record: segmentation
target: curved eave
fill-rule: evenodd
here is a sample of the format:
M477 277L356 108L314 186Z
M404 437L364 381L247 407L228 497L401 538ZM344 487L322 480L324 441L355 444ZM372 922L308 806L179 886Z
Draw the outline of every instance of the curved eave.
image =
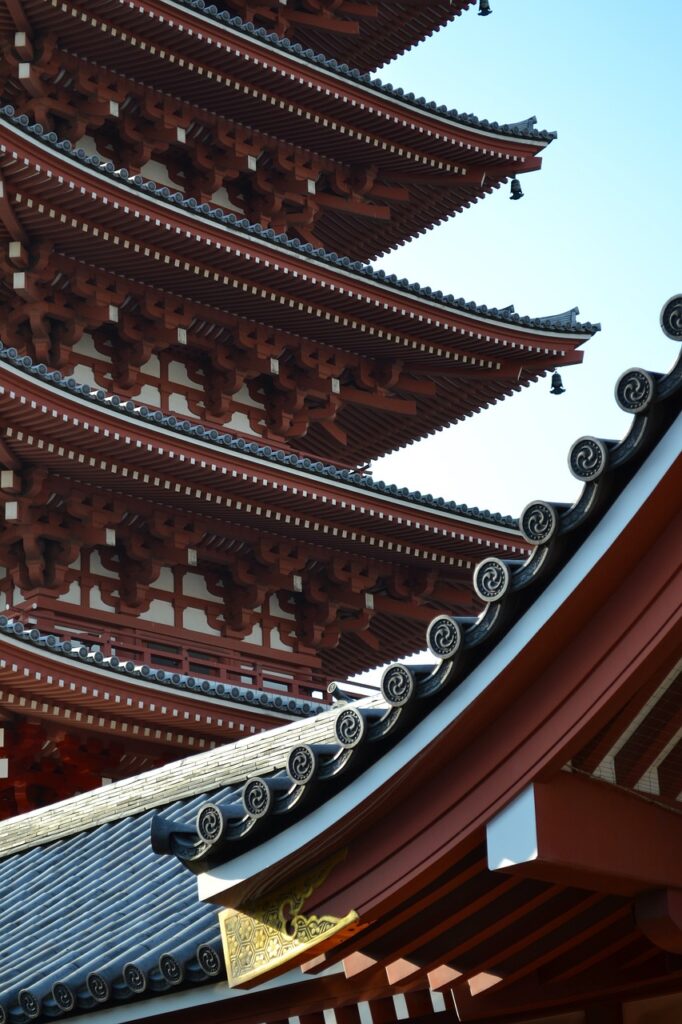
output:
M497 124L469 115L443 111L434 104L409 102L399 92L378 82L360 80L354 71L344 72L325 57L308 58L276 37L230 26L183 3L166 0L136 0L111 9L111 5L80 0L34 0L26 6L37 24L66 35L65 25L88 22L79 32L92 32L94 60L99 52L108 53L119 38L129 52L141 49L150 68L155 62L176 74L184 66L192 78L204 77L203 90L232 85L235 78L268 95L286 95L286 99L313 108L322 100L325 112L337 117L342 112L348 123L366 127L367 114L381 118L402 141L425 134L433 141L461 138L494 154L503 148L523 159L527 154L540 152L553 138L553 133L536 131L532 128ZM243 96L247 102L250 94L248 87Z
M382 838L362 839L362 848L376 853L361 864L351 855L332 889L347 885L342 899L369 918L391 888L440 863L548 768L559 770L608 717L610 708L622 706L641 683L642 672L669 668L680 658L680 607L670 614L679 572L661 540L671 522L670 507L680 487L682 413L668 422L668 429L574 553L530 605L486 655L431 712L380 757L363 756L359 776L275 837L269 833L259 845L204 870L199 876L199 897L233 906L264 887L270 888L340 846L348 846L378 822ZM611 599L628 614L605 616L600 637L592 637L592 621ZM652 566L644 583L638 582L633 568L646 553ZM449 786L429 785L427 779L447 771ZM389 870L386 853L388 848L402 852ZM376 701L357 701L355 708L376 706ZM445 671L457 680L457 663ZM590 665L585 664L585 644L589 643ZM386 847L386 831L395 828Z
M337 59L365 71L371 71L413 47L464 12L474 4L476 0L437 0L407 11L402 4L397 5L391 0L378 0L378 17L358 18L359 30L357 34L350 35L309 25L296 25L294 31L289 31L290 38L318 52L333 54Z
M222 503L229 509L233 498L261 498L264 507L254 504L248 514L272 519L267 506L281 506L284 513L294 492L317 518L305 528L329 537L338 535L338 525L349 515L357 527L363 520L369 535L386 536L380 547L385 553L406 548L416 556L427 555L434 544L445 551L469 545L471 558L483 546L506 551L527 550L513 522L491 522L401 498L380 491L377 485L346 482L294 465L281 464L272 453L259 457L233 447L229 441L205 439L154 422L143 406L134 406L131 412L82 388L79 396L63 382L58 385L14 367L4 358L0 364L0 401L6 410L7 440L12 447L18 443L40 451L43 464L57 470L71 460L78 476L87 481L93 472L119 477L126 492L157 493L165 500L172 491L180 504L184 491L177 492L176 480L183 481L195 512L204 506L209 511ZM60 439L54 439L54 422L60 422ZM353 543L365 541L361 526ZM98 458L84 461L82 452ZM116 466L128 467L122 476ZM402 543L391 542L400 534ZM210 432L198 427L204 436Z
M612 443L598 473L582 468L583 493L571 508L542 506L541 523L553 522L526 563L511 567L504 587L475 623L462 622L459 657L446 657L434 668L415 669L412 690L391 705L384 694L332 709L301 728L280 730L276 747L267 737L248 741L254 757L268 753L270 774L285 775L290 753L301 744L329 743L341 758L342 789L315 767L300 784L290 779L281 812L250 822L245 812L246 833L227 836L201 849L199 860L212 869L202 877L202 895L218 899L228 887L243 893L264 878L272 888L282 871L290 873L312 856L319 859L322 850L346 841L366 822L383 822L374 804L392 800L406 770L420 774L454 755L453 739L460 738L465 752L486 729L502 729L500 744L482 744L498 770L484 804L477 803L477 824L482 824L543 766L552 762L557 769L566 761L567 745L584 743L584 731L626 683L599 658L588 657L601 674L597 694L591 674L558 671L555 662L567 644L583 658L582 635L593 633L593 617L613 590L623 583L636 597L627 616L609 616L603 639L607 652L615 647L608 630L630 637L619 649L632 670L637 669L641 628L655 644L661 636L669 656L671 643L679 649L679 635L666 590L675 580L676 566L671 563L664 539L679 484L679 393L682 386L682 358L669 375L648 377L649 401L632 400L632 384L643 381L642 370L630 371L621 390L626 408L636 413L629 434L618 444ZM252 777L248 762L241 762L240 775L223 770L241 757L241 744L205 753L186 765L188 796L205 791L206 771L216 789L227 786L232 804L235 784ZM4 826L0 854L45 841L46 815L39 819L23 816ZM169 769L159 769L144 778L117 784L131 814L148 782L152 778L157 808L173 800ZM666 575L663 587L654 572L643 587L631 570L653 546L659 545L655 563ZM113 818L105 793L81 797L91 825ZM554 672L566 689L559 703L570 704L579 690L583 710L557 721L551 717L558 705ZM457 785L466 797L473 779L488 788L489 775L478 763L474 775L457 775ZM523 742L528 739L526 769L510 772L506 760ZM69 818L69 801L50 810L50 818L71 832L79 830ZM301 791L312 785L313 810L300 817ZM415 842L411 818L401 801L396 814ZM454 792L452 784L432 791L446 804ZM571 453L581 467L585 439L578 440ZM364 861L351 858L349 871L366 875ZM443 851L443 821L438 817L436 851ZM516 734L505 737L504 712L511 716ZM641 610L656 605L660 629ZM446 832L451 846L461 837L461 825ZM356 721L352 733L339 726L348 716ZM370 897L383 890L383 883L367 888ZM281 786L276 787L271 809L276 809ZM290 828L282 828L284 811L290 815ZM420 809L424 804L423 793L415 793Z
M3 117L0 127L0 162L19 214L35 188L34 173L43 185L40 203L33 198L27 212L38 225L53 220L48 237L62 232L59 209L97 218L92 224L85 218L62 229L77 228L74 237L85 238L93 253L103 246L114 271L119 264L133 277L156 263L155 273L168 266L181 292L190 280L196 294L198 273L204 278L203 298L226 286L233 296L236 287L251 304L263 299L272 319L282 309L282 326L301 319L301 332L320 340L339 336L343 328L373 336L373 345L415 359L442 359L501 370L503 360L519 356L572 362L575 348L593 335L599 326L550 318L536 319L507 315L462 300L440 301L417 286L393 284L382 271L351 269L350 261L316 250L309 252L297 242L251 227L235 227L235 217L203 215L181 201L136 186L116 173L106 173L46 145ZM233 265L236 279L224 275ZM242 280L247 273L252 279L248 285Z
M229 685L106 658L96 662L97 653L76 644L69 645L30 626L17 633L22 623L15 619L0 628L0 707L11 713L28 716L62 727L103 734L119 741L127 741L187 754L213 748L225 742L225 736L251 735L315 714L326 707L321 703L295 699L293 711L286 708L289 700L235 686L239 699L231 698Z

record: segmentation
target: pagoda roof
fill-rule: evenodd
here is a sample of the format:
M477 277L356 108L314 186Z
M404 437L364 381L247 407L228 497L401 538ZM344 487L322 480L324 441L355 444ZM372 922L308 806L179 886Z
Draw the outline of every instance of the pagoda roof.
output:
M306 150L310 159L330 158L340 167L375 167L390 188L364 195L365 211L343 204L339 195L325 196L318 234L325 246L371 259L479 200L515 175L540 168L540 154L556 134L537 130L534 116L504 125L424 100L261 30L245 27L238 17L223 21L162 0L115 6L90 1L85 8L77 3L27 5L31 20L43 30L68 40L64 60L80 60L91 77L104 68L110 76L126 76L114 85L121 97L144 88L165 92L168 103L181 113L195 107L187 125L196 120L210 130L205 111L268 135L271 139ZM77 79L76 66L69 68Z
M404 388L418 415L397 415L377 402L364 407L362 425L353 411L342 409L339 422L349 438L342 456L339 444L315 425L303 447L332 459L361 463L427 434L511 394L554 367L580 361L582 354L575 350L598 330L598 325L578 322L576 308L554 316L535 318L518 316L511 308L492 309L432 290L288 238L118 170L96 157L89 157L5 107L0 116L0 155L8 196L27 232L54 248L60 259L74 262L60 268L62 287L81 270L113 276L105 286L119 292L149 286L192 305L192 317L218 323L224 311L299 339L311 339L359 359L402 361L405 375L417 378L416 396ZM65 176L71 181L67 190L59 184ZM424 381L429 390L425 398L419 389Z
M95 155L88 155L82 150L21 114L17 115L10 104L0 108L0 118L61 155L142 197L150 197L172 207L189 212L196 220L212 222L238 234L246 235L319 264L330 266L368 280L385 288L428 301L432 305L452 310L497 324L529 329L540 334L575 335L585 340L601 329L599 324L578 321L579 309L575 307L562 313L534 317L518 314L512 305L502 308L490 307L447 294L372 267L369 263L351 259L262 227L234 214L195 200L137 175L132 175ZM559 355L559 351L544 349L545 354Z
M250 461L279 468L288 467L320 482L332 481L367 494L392 499L397 507L412 508L412 513L417 515L420 508L447 515L454 525L468 521L473 528L479 523L504 530L513 550L515 541L522 543L518 530L518 520L511 516L471 506L377 480L367 473L350 470L233 436L225 432L154 410L136 401L119 397L75 380L17 353L16 349L0 343L0 361L55 389L69 398L79 398L109 413L166 431L181 441L196 440ZM497 540L502 541L502 532Z
M371 6L376 10L375 16L357 17L359 31L353 34L325 29L322 17L318 26L311 18L309 22L294 22L295 33L290 30L289 35L302 47L335 54L338 60L352 63L353 67L371 70L401 54L429 36L472 6L477 0L432 0L428 3L406 5L394 0L379 0ZM193 4L191 0L181 0L194 8L216 18L230 18L228 12L211 11L211 5L201 0ZM297 7L296 2L290 1L288 7Z
M362 84L372 90L394 98L406 105L421 111L428 111L458 124L509 137L536 141L549 142L556 138L556 132L536 129L536 117L531 117L515 123L501 123L483 118L418 97L413 93L362 72L356 66L357 61L350 65L320 52L316 52L299 42L295 42L270 32L226 11L215 11L215 5L206 4L204 0L176 0L180 5L226 28L290 54L313 67L321 67L350 82ZM169 7L174 6L163 1Z
M474 585L489 603L486 611L474 624L438 621L426 635L442 659L435 669L392 667L384 676L381 696L345 702L305 723L292 723L268 735L249 738L13 819L0 829L1 878L9 879L0 911L6 921L0 992L5 1019L13 1019L21 1011L35 1020L194 984L222 972L216 929L205 904L191 903L192 879L172 856L150 861L149 829L158 852L165 849L198 871L212 869L200 877L200 897L217 900L231 886L230 898L242 897L265 879L275 885L283 869L300 870L311 828L317 859L330 849L326 833L332 830L335 844L347 842L355 827L383 827L383 816L354 813L354 808L380 790L408 796L395 777L412 762L424 778L425 753L438 738L464 722L463 744L468 748L483 725L483 702L494 717L501 711L499 683L514 664L528 686L520 654L560 634L566 624L559 613L566 604L571 622L586 579L603 595L604 579L593 570L633 526L641 508L670 509L669 497L675 493L674 466L679 464L679 396L682 385L682 356L667 376L634 369L623 374L615 389L620 407L634 414L629 434L618 443L583 436L571 449L570 465L585 487L572 507L533 502L523 513L523 529L537 547L523 565L487 558L474 573ZM80 883L79 895L58 914L41 914L50 877L63 883L59 894ZM541 761L559 757L568 737L550 727ZM607 898L603 909L617 924L630 914L628 900ZM480 852L469 841L466 879L481 879ZM216 812L231 806L229 837L215 828ZM513 795L506 774L503 795L485 807L493 811ZM159 897L173 910L166 929L159 916ZM350 857L342 870L364 873L365 865ZM544 704L533 712L544 728L547 711ZM600 706L602 717L610 691L607 676ZM528 753L537 775L539 746ZM516 678L508 697L514 704L520 693ZM151 822L150 807L162 811L162 819ZM589 714L594 714L595 692L589 691ZM110 944L103 936L116 920ZM462 777L461 786L484 784ZM56 949L46 966L45 949ZM231 814L243 805L243 819ZM427 795L417 786L422 805ZM32 904L38 886L40 904Z
M354 67L270 32L226 11L217 11L215 5L207 4L202 0L139 0L128 17L136 21L141 17L158 19L161 31L175 31L181 23L173 21L183 7L199 21L212 23L218 29L252 43L263 50L282 53L313 69L320 69L348 82L349 86L361 87L367 94L373 92L395 99L403 105L488 134L529 141L547 143L556 138L556 132L537 129L535 116L512 123L500 123L430 101L364 73ZM91 0L87 8L94 25L101 10L103 17L116 15L109 0ZM79 11L79 0L71 0L65 6L62 0L49 0L50 6L64 15ZM40 20L40 8L49 13L42 0L25 0L29 17L35 13ZM219 38L199 37L197 42L215 46ZM118 0L122 9L130 7Z
M0 409L5 427L5 442L20 462L39 465L49 474L46 483L63 501L67 493L77 494L89 505L98 490L124 498L125 514L147 522L159 515L182 534L190 517L198 563L218 567L228 562L235 537L247 552L264 544L280 589L305 588L308 563L334 567L346 580L344 596L356 613L368 608L372 623L370 642L352 632L342 635L341 642L322 651L321 662L324 678L342 678L383 661L386 643L405 656L420 648L424 624L439 610L453 606L463 614L471 614L478 604L467 583L467 575L483 551L521 558L529 548L513 519L413 494L354 473L261 446L157 412L83 385L4 347L0 349ZM285 567L287 547L305 563L297 582ZM407 573L412 587L401 600L383 588L395 586L402 590ZM169 556L186 565L187 552L169 548ZM385 582L373 587L371 573ZM54 435L54 423L59 421L59 439ZM361 567L372 571L365 581ZM115 508L120 523L120 500Z

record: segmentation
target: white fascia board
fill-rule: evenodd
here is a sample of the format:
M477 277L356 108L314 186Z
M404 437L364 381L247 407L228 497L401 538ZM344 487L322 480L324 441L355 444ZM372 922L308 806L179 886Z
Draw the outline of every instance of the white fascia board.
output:
M534 638L600 561L657 487L679 456L682 419L681 412L677 419L582 545L547 588L473 672L400 742L346 787L307 816L254 849L198 876L198 894L201 899L210 900L251 878L272 869L334 828L402 770L428 746L485 691Z

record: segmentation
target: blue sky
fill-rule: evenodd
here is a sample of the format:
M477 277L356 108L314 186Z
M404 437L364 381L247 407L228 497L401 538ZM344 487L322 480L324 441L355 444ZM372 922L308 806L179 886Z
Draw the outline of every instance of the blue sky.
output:
M386 81L452 107L503 123L536 114L539 127L558 131L558 139L547 148L541 171L521 177L525 196L511 203L507 187L380 261L385 270L490 306L515 305L518 313L543 316L579 305L582 319L602 323L602 331L586 346L584 364L562 372L567 394L551 397L548 378L479 415L374 464L375 477L504 513L517 514L532 498L573 501L581 487L568 472L566 456L571 443L584 433L616 439L627 430L630 418L616 408L612 390L620 373L634 365L665 372L677 356L677 346L660 333L659 312L666 299L682 290L682 76L678 45L682 34L682 0L496 0L491 0L494 14L483 19L473 10L378 73Z
M665 371L676 356L676 345L661 334L657 317L666 298L682 290L682 77L678 43L682 35L682 0L600 0L492 0L493 15L481 19L473 8L441 32L379 71L382 79L458 109L501 122L537 115L539 127L558 131L558 139L547 148L541 171L521 177L525 196L518 202L509 202L507 187L379 261L386 270L493 307L513 303L519 313L543 316L579 305L582 319L601 323L603 329L586 348L584 364L563 372L566 395L551 397L547 380L465 422L375 464L375 477L514 515L532 498L571 500L579 489L566 468L566 454L572 441L586 432L616 438L627 429L628 419L613 403L613 387L619 374L633 364Z

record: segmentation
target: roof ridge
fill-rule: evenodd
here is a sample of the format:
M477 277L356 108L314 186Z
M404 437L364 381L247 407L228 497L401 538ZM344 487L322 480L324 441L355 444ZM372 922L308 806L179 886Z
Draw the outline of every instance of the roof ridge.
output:
M568 326L556 323L555 318L522 316L505 308L490 307L430 288L386 272L382 269L375 270L370 264L320 248L251 222L246 218L185 196L180 190L174 192L167 186L161 186L138 175L132 175L124 168L116 168L114 164L73 145L39 123L31 122L26 114L17 115L11 103L0 108L0 118L13 124L27 134L34 135L43 143L81 164L118 181L131 189L187 211L201 218L216 221L231 229L254 236L282 248L370 279L375 282L461 312L479 315L504 324L566 334L593 334L600 330L600 324L578 323Z

